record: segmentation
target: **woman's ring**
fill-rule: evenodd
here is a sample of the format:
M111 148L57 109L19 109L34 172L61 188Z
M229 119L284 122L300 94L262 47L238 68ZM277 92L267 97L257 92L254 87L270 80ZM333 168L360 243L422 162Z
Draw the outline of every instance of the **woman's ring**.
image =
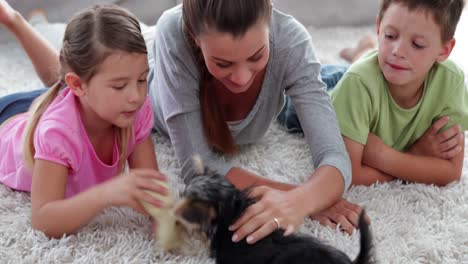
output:
M281 228L279 220L277 218L273 218L273 220L276 224L278 230L279 229Z

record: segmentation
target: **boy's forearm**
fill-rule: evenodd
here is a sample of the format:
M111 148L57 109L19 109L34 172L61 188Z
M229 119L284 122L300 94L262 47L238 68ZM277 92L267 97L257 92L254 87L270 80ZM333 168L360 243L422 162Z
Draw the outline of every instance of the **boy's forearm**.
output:
M58 80L59 68L60 67L59 60L59 52L43 37L26 21L20 13L16 12L15 18L11 24L5 25L15 36L24 49L33 64L36 71L42 82L48 87L54 84Z
M395 180L395 177L389 175L372 167L365 164L362 164L360 169L359 170L355 172L353 171L352 185L362 185L369 186L373 184L378 182L382 183L387 182L394 180Z
M461 165L459 169L458 167L453 161L431 157L415 155L407 153L403 153L385 145L382 141L378 142L373 141L373 145L366 146L367 149L363 158L363 163L374 168L404 181L415 182L430 184L434 184L442 186L454 181L459 180L461 173Z
M98 185L67 199L51 202L46 204L33 213L32 222L33 228L44 232L49 237L59 238L66 234L70 234L75 232L83 225L89 222L108 205L102 195L101 185Z

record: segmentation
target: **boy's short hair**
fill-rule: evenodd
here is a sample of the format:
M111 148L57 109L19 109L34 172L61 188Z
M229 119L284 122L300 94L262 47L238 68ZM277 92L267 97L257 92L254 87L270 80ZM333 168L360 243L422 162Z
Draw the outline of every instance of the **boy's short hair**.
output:
M434 20L436 24L440 27L441 31L441 36L442 42L446 42L453 38L454 34L462 12L464 7L464 0L382 0L380 8L378 15L381 21L388 7L392 4L400 4L406 7L411 11L415 11L416 10L426 12L433 15Z

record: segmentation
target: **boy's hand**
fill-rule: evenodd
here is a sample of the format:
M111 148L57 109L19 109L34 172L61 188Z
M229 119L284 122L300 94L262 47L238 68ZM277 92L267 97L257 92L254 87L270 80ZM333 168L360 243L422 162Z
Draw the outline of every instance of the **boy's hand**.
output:
M16 11L4 0L0 0L0 23L8 26L9 25L13 22Z
M444 116L436 121L410 148L408 152L411 154L425 156L430 156L445 159L451 159L457 155L462 149L461 144L463 141L464 134L461 129L460 125L454 125L448 129L443 132L439 132L440 129L447 124L449 120L449 116Z
M350 202L343 198L342 198L332 206L315 215L309 217L312 218L310 219L319 221L323 225L328 226L335 229L339 223L340 229L351 235L357 227L358 229L359 217L362 212L362 208L358 205ZM367 214L364 216L366 224L370 224L370 219Z

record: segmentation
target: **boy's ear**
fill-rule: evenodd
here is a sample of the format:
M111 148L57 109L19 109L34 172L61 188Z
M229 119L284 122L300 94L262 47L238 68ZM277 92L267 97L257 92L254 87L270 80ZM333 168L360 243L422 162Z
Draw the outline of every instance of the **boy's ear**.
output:
M380 27L380 19L378 14L376 17L376 31L377 35L379 35Z
M451 53L454 47L456 42L455 38L452 38L452 39L442 44L442 48L441 51L438 56L437 59L438 62L441 62L447 59Z
M85 91L83 87L83 83L80 78L79 76L72 72L65 74L65 80L68 86L76 96L80 97L84 95L85 95Z

